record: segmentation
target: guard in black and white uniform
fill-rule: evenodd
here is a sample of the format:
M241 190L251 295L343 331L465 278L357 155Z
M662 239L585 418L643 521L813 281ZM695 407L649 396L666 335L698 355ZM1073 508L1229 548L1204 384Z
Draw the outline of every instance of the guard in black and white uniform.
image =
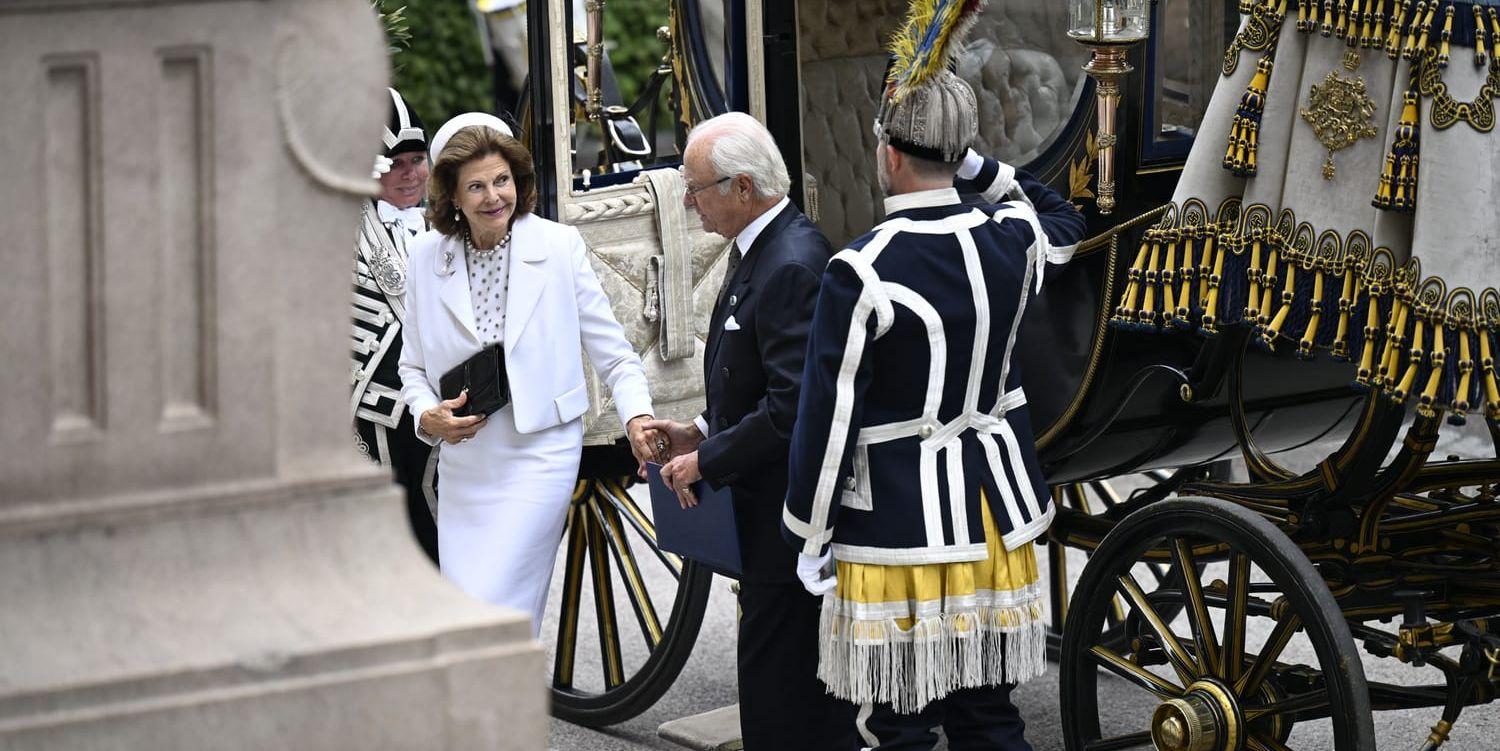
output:
M429 467L432 448L415 437L411 416L400 396L401 380L397 371L402 345L401 329L405 318L404 299L407 277L407 243L428 228L420 205L426 194L428 176L427 141L420 119L396 90L390 88L391 110L383 135L384 149L376 161L375 176L381 183L381 198L364 202L354 257L354 291L352 313L351 411L359 450L374 461L392 468L396 480L405 488L409 514L416 539L434 563L438 554L433 508L435 504L434 473Z

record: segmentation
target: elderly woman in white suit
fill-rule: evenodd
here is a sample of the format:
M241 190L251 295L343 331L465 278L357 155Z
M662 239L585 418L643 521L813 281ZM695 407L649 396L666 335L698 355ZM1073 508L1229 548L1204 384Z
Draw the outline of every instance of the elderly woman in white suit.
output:
M580 351L584 351L609 389L638 461L663 453L663 437L643 427L653 411L643 364L627 340L586 257L585 243L576 229L533 215L536 183L530 155L497 117L471 112L446 123L433 138L427 217L434 229L412 241L406 297L406 338L400 362L403 398L416 418L418 437L439 448L438 544L442 573L472 596L530 613L535 634L539 630L555 556L578 473L582 447L582 416L590 405ZM483 349L502 343L511 403L488 417L454 415L467 401L467 392L445 402L440 396L439 378Z

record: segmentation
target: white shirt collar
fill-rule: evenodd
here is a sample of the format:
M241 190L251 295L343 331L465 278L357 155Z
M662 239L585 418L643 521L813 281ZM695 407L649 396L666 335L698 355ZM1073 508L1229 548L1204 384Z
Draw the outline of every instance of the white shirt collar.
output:
M389 226L399 221L402 227L414 235L425 230L426 226L423 209L418 205L407 209L400 209L383 200L377 199L376 204L377 214L381 223Z
M773 221L776 216L790 204L789 197L783 197L779 202L752 221L736 236L735 243L742 257L748 252L761 232Z
M956 188L947 187L890 196L884 199L884 208L887 216L901 211L915 209L955 205L960 203L960 198Z

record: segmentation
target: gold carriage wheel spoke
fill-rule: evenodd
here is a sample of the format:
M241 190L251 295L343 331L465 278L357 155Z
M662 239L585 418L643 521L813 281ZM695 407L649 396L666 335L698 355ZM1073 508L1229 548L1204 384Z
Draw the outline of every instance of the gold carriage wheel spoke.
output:
M1291 749L1280 741L1265 735L1252 735L1246 738L1246 746L1253 751L1291 751Z
M1134 733L1095 740L1086 743L1084 747L1085 751L1114 751L1118 749L1124 749L1150 746L1152 742L1149 731L1140 731Z
M558 626L558 638L554 660L553 685L558 688L571 688L577 648L577 638L586 535L579 503L572 503L567 514L567 554L565 560L565 572Z
M1258 707L1248 707L1242 710L1247 722L1253 722L1259 719L1272 716L1296 712L1300 712L1329 707L1329 701L1327 691L1314 691L1284 698L1270 704Z
M1228 681L1237 682L1243 668L1246 631L1247 609L1249 591L1250 561L1245 553L1236 553L1231 557L1228 584L1228 605L1225 612L1222 669L1222 676Z
M1108 647L1097 645L1090 650L1095 661L1102 667L1131 683L1161 698L1172 698L1182 696L1184 689L1132 662Z
M628 493L622 484L614 481L606 481L605 485L610 491L607 496L610 501L642 538L648 541L653 552L666 566L675 579L680 580L683 566L682 558L674 553L662 550L657 543L657 537L653 521L645 515Z
M1201 663L1199 667L1202 675L1219 675L1218 651L1219 647L1215 630L1199 578L1195 560L1189 544L1182 538L1174 538L1172 547L1175 563L1181 575L1189 607L1188 615L1196 646L1196 653Z
M1256 657L1249 671L1242 676L1235 684L1235 693L1239 696L1249 696L1257 692L1270 669L1301 625L1300 617L1288 608L1266 640L1260 653Z
M1166 622L1151 604L1135 579L1131 574L1127 573L1118 578L1119 585L1155 634L1165 650L1170 664L1184 684L1190 683L1199 676L1191 659Z
M607 690L615 688L624 683L624 668L619 639L617 619L613 597L613 590L606 550L608 546L603 528L593 514L580 513L584 523L587 527L589 554L596 613L596 624L600 641L601 667ZM584 503L595 503L595 498L591 498Z
M1108 481L1097 480L1089 483L1090 487L1101 496L1106 508L1120 505L1125 501Z
M654 650L663 636L659 618L646 587L634 554L624 534L623 525L614 507L601 504L590 504L597 522L606 533L606 539L617 567L624 576L627 594L640 626L648 650Z

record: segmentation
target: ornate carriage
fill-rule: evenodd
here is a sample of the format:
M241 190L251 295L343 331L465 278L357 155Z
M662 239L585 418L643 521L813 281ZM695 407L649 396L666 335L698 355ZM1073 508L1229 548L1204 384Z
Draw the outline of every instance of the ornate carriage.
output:
M1500 685L1499 403L1492 357L1500 311L1492 267L1452 249L1494 260L1498 219L1442 210L1492 198L1498 151L1481 137L1492 125L1500 25L1488 3L1392 0L1160 0L1147 42L1125 53L1137 72L1125 79L1117 133L1099 127L1085 49L1068 40L1067 6L1036 0L989 4L958 63L981 97L981 150L1034 172L1085 209L1093 235L1031 309L1018 351L1058 512L1046 544L1068 748L1287 749L1318 725L1339 749L1374 748L1371 709L1440 707L1425 748L1441 746L1463 707L1491 701ZM524 125L545 189L541 211L580 227L620 320L645 359L660 413L682 419L701 408L701 348L728 241L702 233L683 207L677 156L687 127L719 111L747 110L773 129L793 176L793 197L838 245L879 221L870 123L885 62L881 43L906 9L903 0L760 2L756 0L660 0L660 58L625 100L610 58L606 4L534 0L526 11L487 14L492 39L516 39L516 24L538 31L510 60ZM709 573L656 547L651 519L626 490L631 467L597 383L588 449L561 554L559 584L543 639L552 639L554 712L584 725L620 722L647 708L670 686L693 646L708 596ZM1367 680L1356 642L1368 653L1439 670L1440 680L1423 685ZM1484 423L1487 440L1468 439L1474 458L1433 460L1445 416ZM1135 715L1100 718L1099 685L1116 677L1142 692ZM1113 149L1117 206L1104 216L1093 195L1099 146ZM580 639L580 621L593 617L598 646ZM1286 466L1292 450L1321 459L1309 467ZM1457 104L1444 83L1481 92ZM1444 142L1454 122L1470 129L1458 143ZM1481 178L1459 181L1457 157ZM1414 140L1429 144L1416 165Z

